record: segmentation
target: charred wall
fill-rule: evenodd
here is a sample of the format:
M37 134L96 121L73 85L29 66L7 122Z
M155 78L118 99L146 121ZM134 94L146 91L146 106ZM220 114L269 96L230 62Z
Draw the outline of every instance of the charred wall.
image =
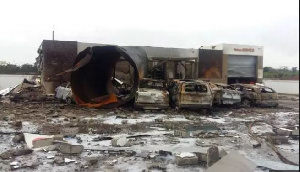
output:
M62 41L44 40L42 43L42 66L41 73L42 83L44 86L47 94L49 94L54 93L54 89L59 85L62 83L71 81L70 80L70 74L66 74L61 76L54 76L57 74L71 68L74 61L77 55L77 42L75 41Z
M217 81L221 81L225 77L224 70L223 72L224 66L223 51L221 50L214 50L200 49L199 51L198 70L198 78L205 79L203 80Z

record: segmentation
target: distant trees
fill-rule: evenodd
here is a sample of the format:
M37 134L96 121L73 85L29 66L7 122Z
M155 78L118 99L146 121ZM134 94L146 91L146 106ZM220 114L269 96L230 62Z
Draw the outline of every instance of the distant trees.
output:
M19 65L11 64L8 64L4 65L0 65L0 74L38 74L38 70L36 66L34 65L28 64L24 64L20 66Z
M288 67L284 66L281 67L276 69L276 68L269 67L265 67L263 68L264 74L264 78L267 78L282 79L295 77L299 77L299 71L297 67L292 67L290 70Z

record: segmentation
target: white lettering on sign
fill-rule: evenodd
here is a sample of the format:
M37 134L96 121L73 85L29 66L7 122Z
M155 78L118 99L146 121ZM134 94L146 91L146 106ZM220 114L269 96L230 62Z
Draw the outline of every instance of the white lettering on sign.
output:
M234 48L234 51L243 52L253 52L256 51L252 48Z

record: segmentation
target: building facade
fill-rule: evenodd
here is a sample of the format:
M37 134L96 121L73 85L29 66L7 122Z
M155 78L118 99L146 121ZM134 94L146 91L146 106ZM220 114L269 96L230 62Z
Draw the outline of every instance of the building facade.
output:
M219 45L202 47L199 49L198 72L198 78L204 80L208 80L213 82L230 84L233 83L261 83L263 78L263 47L259 46L244 45L234 44L217 44Z

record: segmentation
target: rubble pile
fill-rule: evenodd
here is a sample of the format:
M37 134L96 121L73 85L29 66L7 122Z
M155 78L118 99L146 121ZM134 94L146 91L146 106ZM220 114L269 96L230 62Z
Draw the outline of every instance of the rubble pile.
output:
M53 97L48 95L48 96L44 94L43 88L39 84L34 82L35 81L29 81L26 79L24 79L22 83L13 88L9 88L4 90L1 90L0 97L0 102L4 103L16 102L36 102L47 101L52 100L53 102Z
M232 172L245 171L265 172L273 170L299 170L299 105L290 106L291 102L300 101L292 96L281 103L279 107L273 108L264 108L260 107L244 108L216 107L209 114L195 111L181 109L177 110L137 110L129 108L101 109L84 108L63 102L55 101L50 102L38 96L39 87L24 81L19 87L6 94L4 99L9 98L12 102L1 102L0 107L0 171L7 171L11 170L22 171L32 170L41 171L50 169L56 171L148 171L228 171Z

